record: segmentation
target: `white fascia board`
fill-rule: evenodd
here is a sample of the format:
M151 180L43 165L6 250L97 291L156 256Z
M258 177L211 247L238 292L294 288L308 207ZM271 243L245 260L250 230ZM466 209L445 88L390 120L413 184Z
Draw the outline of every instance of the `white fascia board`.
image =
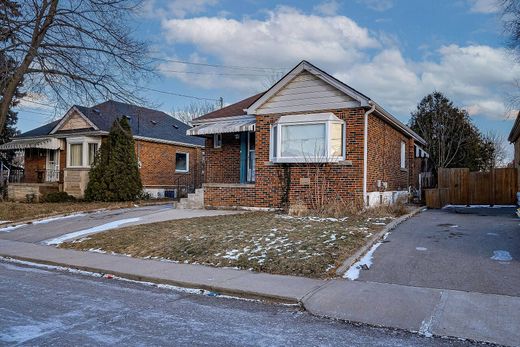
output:
M152 142L158 143L175 145L179 146L195 148L203 148L206 146L202 145L197 145L180 142L154 138L139 136L133 136L134 139L143 141Z

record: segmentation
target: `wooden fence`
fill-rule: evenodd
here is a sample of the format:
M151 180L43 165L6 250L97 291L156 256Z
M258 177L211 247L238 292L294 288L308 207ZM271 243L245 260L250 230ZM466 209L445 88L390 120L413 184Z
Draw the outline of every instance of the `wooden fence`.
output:
M437 176L438 188L425 190L425 198L427 207L432 208L440 208L448 204L463 205L491 205L516 204L516 194L518 190L518 182L517 169L513 168L504 168L494 169L488 172L471 172L466 168L440 168Z

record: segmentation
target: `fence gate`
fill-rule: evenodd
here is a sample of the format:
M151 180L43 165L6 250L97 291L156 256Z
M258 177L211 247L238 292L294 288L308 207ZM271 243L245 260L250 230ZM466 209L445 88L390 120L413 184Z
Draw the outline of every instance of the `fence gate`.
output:
M425 190L426 205L430 208L440 208L448 204L465 205L491 205L516 204L516 194L518 190L517 173L517 168L502 168L494 169L489 172L471 172L466 168L442 168L438 170L438 188Z

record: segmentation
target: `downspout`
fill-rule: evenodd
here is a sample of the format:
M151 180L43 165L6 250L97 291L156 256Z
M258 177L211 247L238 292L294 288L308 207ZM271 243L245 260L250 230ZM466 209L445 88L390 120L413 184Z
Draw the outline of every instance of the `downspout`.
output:
M363 144L364 142L363 159L363 196L364 206L367 206L367 173L368 167L367 163L368 157L368 116L374 111L376 107L375 103L370 100L369 99L368 103L371 107L364 115L364 139Z

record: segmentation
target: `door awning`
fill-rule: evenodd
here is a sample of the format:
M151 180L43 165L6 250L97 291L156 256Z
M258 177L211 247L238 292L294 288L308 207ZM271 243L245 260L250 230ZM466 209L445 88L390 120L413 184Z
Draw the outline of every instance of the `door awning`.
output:
M0 150L19 150L33 148L46 149L50 149L55 150L60 148L60 140L56 138L29 138L27 139L16 139L10 142L0 145Z
M204 135L226 133L230 133L250 131L255 131L255 127L256 121L255 119L241 119L243 120L223 121L212 123L199 125L187 130L187 135Z

